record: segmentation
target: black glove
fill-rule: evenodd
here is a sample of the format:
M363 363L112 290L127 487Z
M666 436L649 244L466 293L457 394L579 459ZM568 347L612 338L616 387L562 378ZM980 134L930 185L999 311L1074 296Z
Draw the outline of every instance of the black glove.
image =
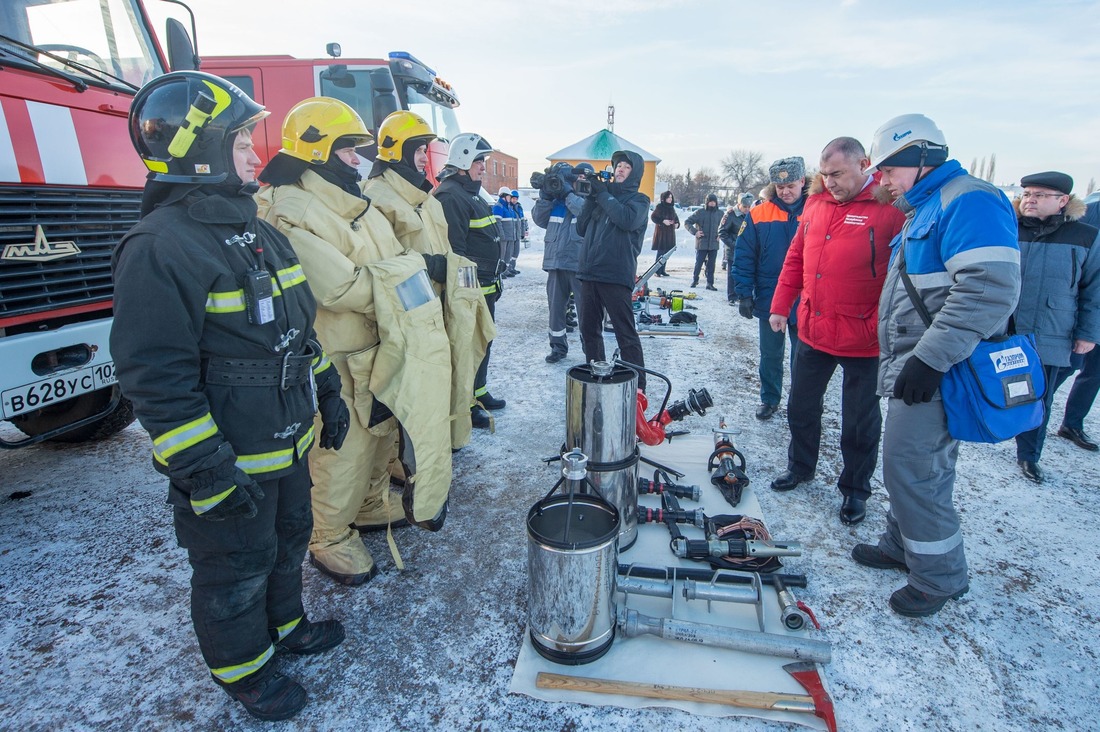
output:
M424 253L423 255L428 275L432 281L446 285L447 275L447 262L446 255L442 254L430 254Z
M338 393L330 393L319 398L319 410L322 420L322 429L320 438L318 443L320 448L338 450L342 447L350 426L350 411Z
M911 356L903 366L894 384L893 397L902 399L906 405L930 402L942 381L944 373L932 368L915 356Z
M593 198L597 197L601 193L607 191L607 183L602 179L598 177L592 177L587 179L591 185L591 197Z
M174 486L188 495L192 510L200 517L213 521L219 521L234 517L253 518L257 512L256 502L264 498L264 493L258 484L235 465L235 456L230 453L226 460L212 468L199 471L186 477L171 479Z
M754 301L752 298L741 298L738 304L739 314L743 317L753 319Z

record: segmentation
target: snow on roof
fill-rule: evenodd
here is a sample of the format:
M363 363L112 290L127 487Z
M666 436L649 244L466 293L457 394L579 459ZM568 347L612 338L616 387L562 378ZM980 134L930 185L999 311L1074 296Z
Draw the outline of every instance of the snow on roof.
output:
M595 161L610 160L613 153L619 150L628 150L636 152L642 156L643 161L648 162L660 163L661 159L609 130L603 129L572 145L566 147L546 157L549 161L564 160L584 160Z

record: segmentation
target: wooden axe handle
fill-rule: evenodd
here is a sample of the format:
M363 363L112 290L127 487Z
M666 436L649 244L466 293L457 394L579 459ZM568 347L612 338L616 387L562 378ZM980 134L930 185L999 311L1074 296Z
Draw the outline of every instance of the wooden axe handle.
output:
M815 712L813 698L805 695L767 692L722 690L579 677L543 672L537 674L536 684L537 688L623 695L657 699L720 704L741 707L780 711Z

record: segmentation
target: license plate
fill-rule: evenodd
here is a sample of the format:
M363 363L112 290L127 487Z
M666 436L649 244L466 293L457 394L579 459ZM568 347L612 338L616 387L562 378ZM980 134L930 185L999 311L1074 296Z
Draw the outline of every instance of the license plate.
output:
M62 374L4 391L0 395L5 419L115 384L117 380L113 361Z

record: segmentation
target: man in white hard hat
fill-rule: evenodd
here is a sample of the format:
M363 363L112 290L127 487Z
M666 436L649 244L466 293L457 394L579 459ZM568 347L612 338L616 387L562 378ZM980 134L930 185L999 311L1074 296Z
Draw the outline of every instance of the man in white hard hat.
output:
M907 216L901 233L891 242L891 261L879 304L879 395L889 399L882 445L883 479L890 498L886 529L876 544L857 544L851 553L855 562L875 568L908 570L908 583L891 595L889 605L894 612L910 618L932 615L968 591L968 577L960 524L952 499L959 442L948 433L939 387L945 372L969 356L980 340L1003 333L1020 293L1020 260L1014 212L1005 195L990 184L968 175L957 161L949 159L945 137L932 120L920 114L906 114L887 121L874 135L867 172L880 171L880 183L896 197L894 205ZM900 276L903 266L933 321L927 329Z

